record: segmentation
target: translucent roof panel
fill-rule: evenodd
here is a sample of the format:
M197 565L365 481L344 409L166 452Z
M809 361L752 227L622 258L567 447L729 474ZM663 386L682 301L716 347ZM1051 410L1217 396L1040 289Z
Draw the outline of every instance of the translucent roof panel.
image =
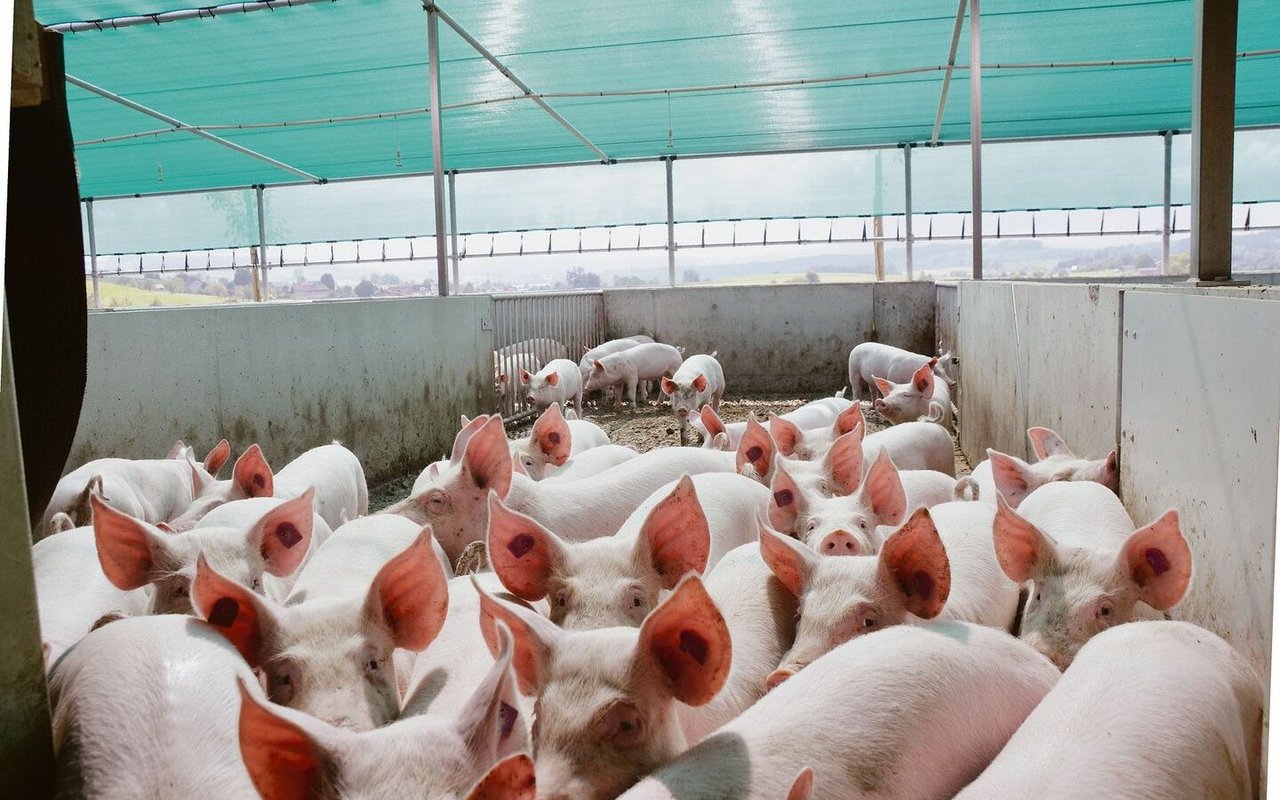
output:
M641 6L621 0L452 0L441 8L611 159L863 147L930 140L942 90L957 4L943 0L788 0L658 0ZM69 75L293 167L286 170L219 146L80 88L68 89L83 195L96 196L282 183L308 175L329 179L407 174L431 169L426 16L418 0L338 0L241 14L67 34L64 40ZM983 5L983 136L989 140L1188 129L1191 116L1192 1L1188 0L987 0ZM596 154L531 101L449 26L440 24L445 168L463 170L598 160ZM1266 53L1280 42L1280 2L1240 0L1237 125L1280 125L1280 55ZM183 6L181 0L36 0L37 17L46 24L169 11ZM969 139L969 49L966 23L940 131L942 143Z

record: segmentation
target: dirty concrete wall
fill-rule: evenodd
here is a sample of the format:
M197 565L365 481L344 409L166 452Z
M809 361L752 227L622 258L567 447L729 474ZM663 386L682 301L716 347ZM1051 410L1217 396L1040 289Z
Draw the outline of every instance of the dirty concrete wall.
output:
M959 334L960 314L960 293L957 283L938 283L935 290L936 302L935 326L937 345L940 352L956 352Z
M846 384L848 355L853 346L864 341L879 341L925 354L934 352L934 287L928 282L856 284L810 284L724 287L693 286L669 288L606 290L603 297L610 338L644 332L661 341L686 347L686 354L716 351L724 368L729 396L762 393L826 394Z
M88 387L68 469L100 456L162 457L179 437L202 452L222 437L230 439L235 455L256 441L277 469L306 449L337 439L360 456L370 484L419 468L447 451L457 430L459 415L491 411L492 301L487 297L415 298L148 309L90 313Z

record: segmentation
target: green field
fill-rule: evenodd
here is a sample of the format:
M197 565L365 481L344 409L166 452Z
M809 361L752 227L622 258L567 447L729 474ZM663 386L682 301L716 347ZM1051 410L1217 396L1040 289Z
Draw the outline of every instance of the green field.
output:
M792 273L759 274L730 278L702 281L696 285L758 285L781 284L799 284L806 283L805 273L800 272ZM819 273L819 283L826 283L870 282L874 281L874 274L864 273Z
M100 281L99 291L102 308L148 307L158 305L171 306L219 304L225 300L209 295L161 292L151 291L104 281ZM93 292L91 280L86 280L86 288L88 299L92 303Z

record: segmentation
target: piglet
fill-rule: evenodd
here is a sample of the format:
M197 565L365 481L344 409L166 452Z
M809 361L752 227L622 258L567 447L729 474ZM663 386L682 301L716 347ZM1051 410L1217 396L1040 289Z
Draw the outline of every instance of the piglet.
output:
M102 500L121 512L154 525L176 519L190 505L203 486L214 480L207 470L185 458L131 460L114 458L94 460L70 472L59 481L37 527L36 534L47 535L52 532L51 520L59 513L67 515L74 528L92 524L91 494L97 493Z
M952 406L948 384L935 375L930 365L926 364L918 369L909 381L898 384L878 376L874 381L884 397L874 400L874 408L892 423L897 424L924 419L940 424L948 431L954 431Z
M851 432L860 425L866 426L860 404L852 404L838 415L831 425L817 429L803 430L793 422L775 414L769 416L770 432L781 455L803 461L811 461L821 459L837 438Z
M535 375L526 370L521 370L521 383L526 393L526 401L540 412L555 402L566 408L571 401L580 416L583 412L582 401L583 388L580 372L577 365L565 358L557 358L547 363Z
M848 361L848 379L853 392L853 399L860 401L864 397L863 388L865 384L870 394L870 399L875 399L877 389L876 376L898 383L908 382L919 368L926 365L932 369L937 368L939 358L922 355L892 346L875 342L865 342L855 346L850 353Z
M619 385L624 387L634 412L636 408L636 392L638 383L642 381L656 381L674 374L681 366L683 359L679 349L670 345L657 343L646 343L592 361L592 369L584 386L584 391L593 391ZM619 392L616 405L621 408L622 396Z
M703 447L729 450L737 446L746 428L746 422L738 422L725 424L714 410L704 406L700 411L699 417L693 420L691 424L703 438ZM830 426L838 415L847 409L852 403L841 396L837 395L813 401L780 416L803 430L815 429ZM724 437L722 441L716 442L721 433Z
M713 412L718 412L721 398L725 389L725 380L722 367L716 358L717 352L709 354L698 354L687 357L672 377L663 376L661 380L661 392L669 397L679 426L681 446L687 445L691 419L705 406L709 406Z
M1011 507L1016 509L1025 498L1039 487L1054 481L1094 481L1119 494L1118 456L1114 449L1103 459L1090 460L1077 457L1056 432L1044 427L1032 427L1026 431L1038 460L1032 464L1013 456L988 448L988 458L973 468L972 477L979 487L978 499L995 505L997 492L1002 495Z
M549 470L562 466L572 457L594 448L610 444L608 433L590 421L565 419L559 402L553 402L536 420L529 437L513 441L510 446L513 457L519 460L526 474L535 480L540 480L550 474Z

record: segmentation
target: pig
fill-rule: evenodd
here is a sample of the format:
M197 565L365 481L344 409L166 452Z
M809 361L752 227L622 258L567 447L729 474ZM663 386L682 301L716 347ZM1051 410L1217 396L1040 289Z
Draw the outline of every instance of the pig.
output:
M251 694L261 694L251 670L225 637L204 621L174 614L120 620L89 633L55 665L49 681L55 760L55 796L119 800L139 798L195 797L236 799L257 796L237 749L237 678Z
M268 590L263 579L267 575L283 578L293 575L307 555L313 533L312 489L299 496L266 511L252 522L235 526L197 528L178 534L167 533L143 521L117 511L96 496L91 497L94 533L101 570L113 585L124 592L151 586L149 614L184 614L192 612L190 592L198 559L203 558L260 595Z
M570 481L594 476L610 468L626 462L638 456L638 452L631 448L618 445L606 445L593 448L571 458L559 467L544 466L541 480ZM521 468L526 469L525 464L520 464Z
M1256 672L1229 644L1211 632L1185 622L1153 621L1107 629L1086 643L1054 689L1048 693L986 770L957 796L957 800L1001 800L1014 797L1093 798L1204 798L1250 800L1260 795L1264 688Z
M1137 530L1115 494L1096 482L1051 482L1034 491L1015 511L998 495L993 533L996 555L1005 574L1017 584L1032 583L1020 624L1021 637L1065 670L1085 642L1102 630L1136 619L1156 618L1180 601L1192 579L1192 553L1180 529L1178 511L1171 509L1151 523Z
M607 433L596 424L583 420L565 420L559 402L553 402L536 420L529 437L514 441L510 444L511 452L522 464L526 473L536 481L546 476L548 468L563 466L570 457L600 446L608 445L610 441Z
M206 455L202 462L202 467L212 477L216 479L222 467L229 458L231 450L229 443L226 439L221 439ZM194 460L194 449L187 446L182 439L178 439L170 450L166 457L170 459L186 460L188 450L192 454L190 459Z
M499 630L499 655L459 714L446 718L432 714L403 718L379 730L359 733L328 725L305 714L261 702L242 682L239 710L240 754L255 787L266 800L293 798L336 800L343 798L421 798L431 800L535 800L533 763L528 754L527 721L519 710L515 685L510 666L512 649L509 631Z
M551 404L556 403L566 407L571 400L580 416L583 412L582 401L583 387L579 370L571 360L561 358L552 360L534 375L527 370L521 370L521 383L526 393L526 401L540 411L547 409Z
M874 408L894 425L924 418L941 425L949 432L954 430L954 425L949 386L945 381L936 376L930 366L926 364L920 367L908 382L894 383L879 377L875 378L876 385L884 397L874 400Z
M68 516L75 527L88 526L92 523L90 497L95 491L115 509L152 524L167 522L176 518L191 504L202 484L213 480L209 473L186 459L151 459L135 460L107 458L91 461L67 474L56 484L52 497L37 526L37 532L45 536L51 529L50 523L55 514L62 513Z
M942 426L929 422L914 421L902 423L866 436L863 440L864 464L870 465L881 451L887 451L901 470L933 470L951 476L955 476L955 450L952 438Z
M797 775L787 795L786 800L811 800L813 787L814 773L812 767L805 767Z
M592 348L583 347L583 355L578 363L585 384L592 367L593 362L604 357L636 346L643 343L653 343L652 338L633 336L610 340Z
M296 497L309 487L314 488L316 511L333 530L348 520L368 513L368 489L362 466L355 454L335 441L330 444L307 450L274 474L257 444L251 445L235 464L232 480L211 482L204 487L194 502L176 519L168 524L173 531L189 530L205 515L223 503L253 497Z
M578 542L566 541L528 517L513 512L495 498L490 500L488 551L493 570L510 592L527 601L549 600L552 621L568 630L586 630L616 626L638 626L657 604L661 590L671 590L686 572L704 573L732 549L748 541L755 516L765 509L770 493L757 482L729 473L710 473L684 477L661 488L640 505L613 535Z
M196 528L233 528L246 529L269 512L288 501L274 497L264 497L233 501L217 507L197 523ZM307 550L297 570L289 576L279 577L268 574L262 576L264 592L268 597L281 602L287 597L297 576L315 552L333 534L331 529L319 514L313 514L312 532Z
M669 397L678 423L681 447L687 444L691 417L695 415L705 406L710 406L713 412L718 412L721 398L725 389L725 381L722 367L716 359L716 351L709 355L698 354L687 357L672 377L661 377L661 392Z
M995 505L997 492L1004 496L1010 507L1016 509L1027 495L1046 483L1057 481L1094 481L1119 494L1118 455L1113 448L1104 459L1090 460L1077 457L1056 432L1044 427L1031 427L1027 432L1037 459L1033 464L992 449L987 450L988 458L973 468L972 476L979 486L979 499Z
M593 361L591 371L583 391L593 391L620 384L625 387L626 397L630 399L632 410L636 410L636 389L639 381L654 381L673 375L682 365L681 350L670 345L655 343L646 343ZM618 394L616 407L621 409L622 395Z
M848 360L848 378L854 400L861 401L863 397L863 386L867 387L871 401L877 398L877 389L882 396L885 392L877 386L876 376L897 383L906 383L925 364L937 372L940 358L923 355L892 346L874 342L865 342L855 346L851 351Z
M423 528L406 548L394 536L362 535L359 529L385 525L386 521L368 517L341 527L311 561L283 606L260 596L215 571L200 557L192 594L197 613L229 638L252 668L261 672L271 701L306 712L336 726L365 731L384 725L398 717L408 664L397 664L395 650L422 651L435 638L445 621L448 600L447 581L430 543L431 532Z
M497 652L496 621L509 625L515 640L514 666L522 693L538 696L533 738L537 783L542 795L580 800L614 798L639 778L678 756L688 744L682 725L684 708L708 704L721 689L730 671L732 646L728 628L698 576L688 574L638 628L619 627L588 631L565 631L534 612L481 593L481 626L491 651Z
M1059 678L1059 672L1039 654L1001 631L952 621L921 626L897 626L841 645L777 688L737 718L621 796L620 800L774 800L787 794L800 764L815 764L812 796L853 800L937 800L950 798L981 772Z
M122 591L108 580L99 562L93 527L80 527L40 540L31 549L41 635L47 668L53 666L65 651L86 635L98 621L108 615L134 616L147 614L149 603L145 588Z
M768 679L770 688L787 679L830 650L852 638L901 624L921 624L926 620L961 621L1009 630L1017 610L1019 589L1001 570L988 534L995 514L986 504L952 502L929 509L918 509L903 526L889 535L881 546L878 555L847 558L822 558L798 542L762 525L759 536L760 553L783 585L800 600L800 616L795 643Z
M667 448L646 453L589 478L571 481L535 481L514 472L501 419L495 416L486 418L479 430L461 432L458 437L466 439L458 463L446 464L407 498L380 512L405 516L421 525L430 524L453 563L469 543L485 540L488 530L488 495L493 490L509 508L532 518L570 540L579 541L618 530L629 514L658 488L684 474L733 471L733 461L722 453L689 448Z
M777 445L778 452L782 455L803 461L813 461L821 458L838 437L851 432L859 425L866 426L860 405L852 404L838 415L829 427L803 430L794 423L775 414L769 414L770 433Z
M702 447L728 450L737 446L746 428L746 422L723 423L716 412L705 405L700 411L699 417L690 422L703 438ZM820 428L833 424L837 416L853 403L839 395L807 403L799 408L779 416L804 430ZM724 441L717 444L718 434L724 434Z
M506 359L500 364L495 361L494 385L495 389L495 400L500 406L507 396L512 380L513 375L517 376L525 372L536 373L542 368L543 363L539 357L531 353L517 353Z

